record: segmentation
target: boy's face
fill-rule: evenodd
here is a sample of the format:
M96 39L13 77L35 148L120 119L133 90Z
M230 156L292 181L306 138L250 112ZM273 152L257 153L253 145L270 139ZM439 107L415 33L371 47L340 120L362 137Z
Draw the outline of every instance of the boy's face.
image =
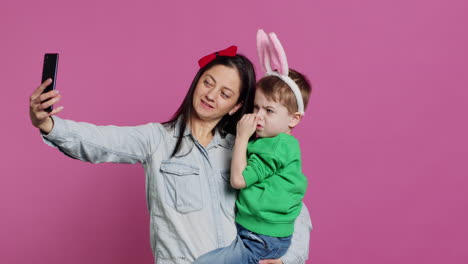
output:
M259 118L256 131L257 136L262 137L273 137L281 133L285 133L290 134L291 130L290 124L293 117L288 111L287 108L280 103L272 100L267 99L262 90L257 88L256 90L254 102L254 112Z

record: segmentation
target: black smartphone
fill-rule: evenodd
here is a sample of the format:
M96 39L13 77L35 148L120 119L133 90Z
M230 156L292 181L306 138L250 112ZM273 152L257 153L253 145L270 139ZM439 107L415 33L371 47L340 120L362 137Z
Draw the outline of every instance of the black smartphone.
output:
M55 53L46 53L44 56L43 70L42 75L42 79L41 84L49 78L53 79L52 80L52 83L47 87L45 89L42 93L46 93L50 91L55 89L56 78L57 76L58 62L59 54ZM52 110L52 106L49 107L44 110L47 112L51 112Z

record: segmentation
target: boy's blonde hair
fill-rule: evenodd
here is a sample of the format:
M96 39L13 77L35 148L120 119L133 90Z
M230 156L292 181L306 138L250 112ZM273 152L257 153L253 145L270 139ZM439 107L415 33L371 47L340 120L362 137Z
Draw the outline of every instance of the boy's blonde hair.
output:
M293 114L298 111L297 101L295 96L291 88L283 81L279 78L275 76L266 76L257 81L257 89L260 89L265 94L266 98L275 102L278 102L285 106L290 114ZM304 105L304 110L307 108L308 102L312 89L311 84L304 75L293 69L289 69L289 76L298 86L301 93Z

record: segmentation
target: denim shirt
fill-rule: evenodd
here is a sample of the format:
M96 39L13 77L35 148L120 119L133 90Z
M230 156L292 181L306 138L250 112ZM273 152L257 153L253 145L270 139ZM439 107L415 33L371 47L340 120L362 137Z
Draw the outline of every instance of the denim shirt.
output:
M234 220L237 191L230 186L230 167L234 137L229 134L223 137L217 132L207 147L203 147L192 135L188 126L183 135L178 134L178 121L175 128L157 123L150 123L145 125L129 127L107 126L98 126L91 124L66 120L53 116L54 128L48 135L42 135L44 141L72 158L94 163L110 162L117 163L142 163L146 177L146 196L150 217L150 240L156 264L189 264L202 254L220 247L225 247L233 241L236 235ZM304 263L308 256L309 234L312 227L307 207L303 206L303 210L297 219L291 247L282 259L285 264L295 264ZM177 156L170 157L179 136L184 137L183 147Z

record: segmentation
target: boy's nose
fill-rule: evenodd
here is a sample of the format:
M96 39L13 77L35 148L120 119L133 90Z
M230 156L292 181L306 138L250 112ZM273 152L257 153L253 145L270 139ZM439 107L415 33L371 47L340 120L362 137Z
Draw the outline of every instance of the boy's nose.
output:
M264 110L260 110L257 112L257 116L259 120L262 120L264 116Z

